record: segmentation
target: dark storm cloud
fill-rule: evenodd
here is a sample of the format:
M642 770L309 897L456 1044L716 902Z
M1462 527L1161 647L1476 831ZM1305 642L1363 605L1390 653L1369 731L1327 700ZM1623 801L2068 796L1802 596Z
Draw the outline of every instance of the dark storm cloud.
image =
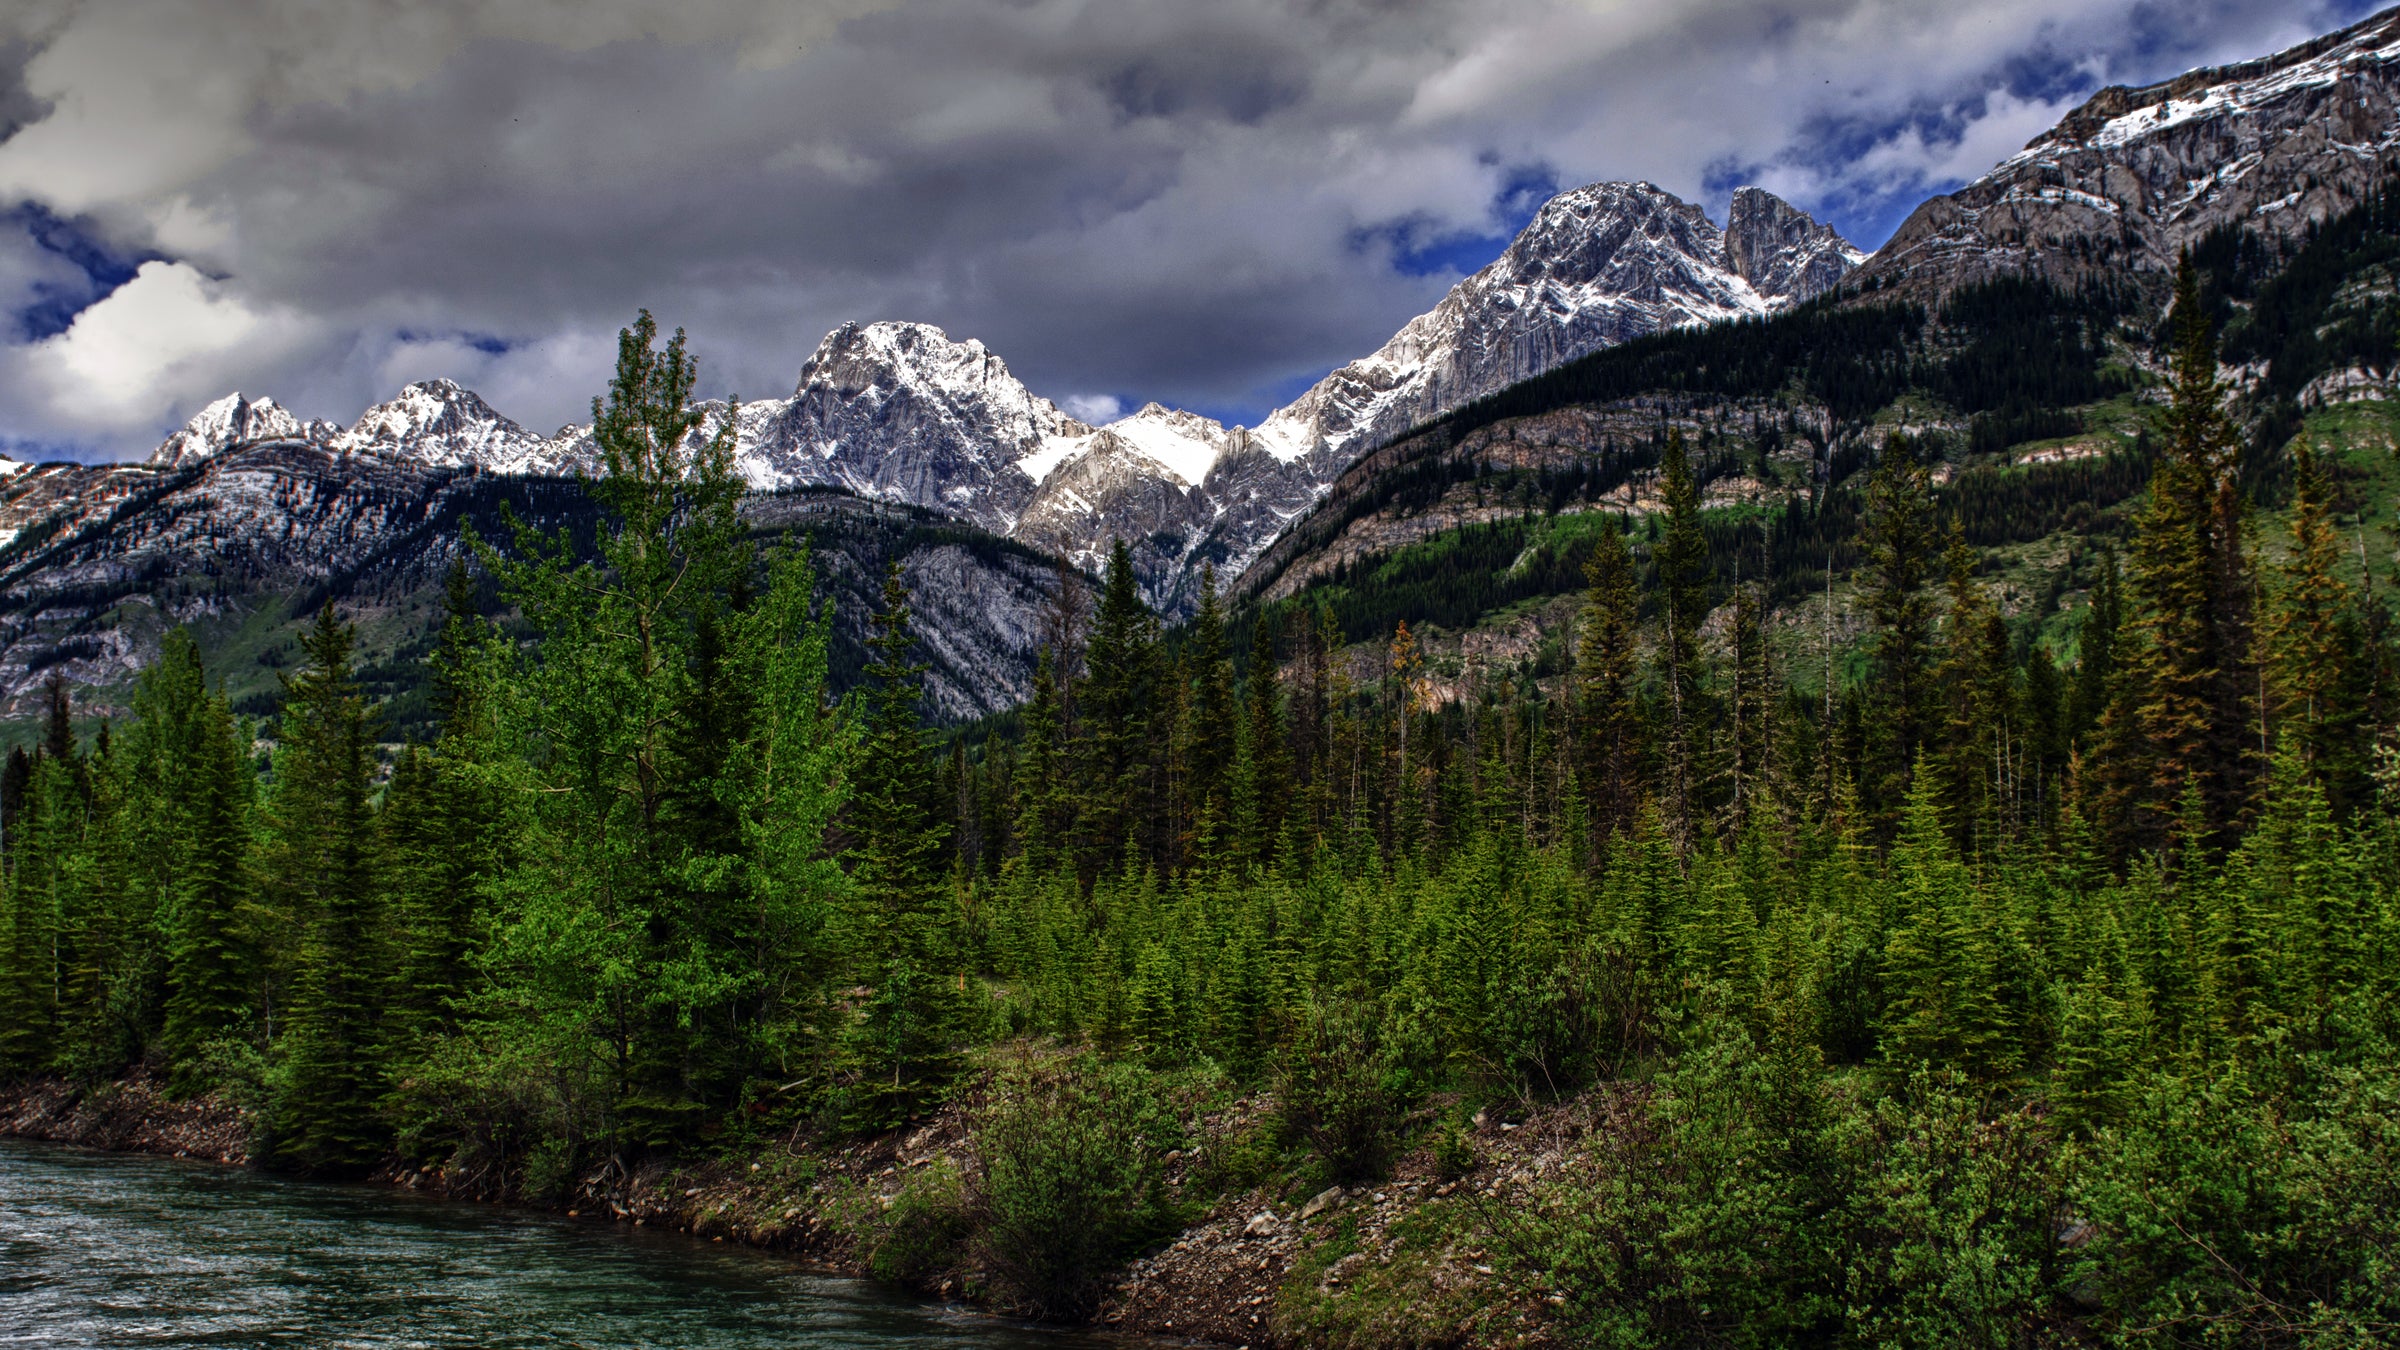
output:
M641 305L691 329L711 392L781 394L824 331L845 319L909 318L982 339L1042 393L1182 403L1254 416L1304 375L1372 349L1524 220L1533 188L1641 176L1717 207L1737 182L1760 181L1875 242L1918 197L1988 168L2096 86L2265 50L2362 13L2353 3L1890 0L1708 0L1676 6L1595 0L1390 4L1353 0L899 0L802 9L764 1L313 6L295 0L92 0L0 18L0 293L13 336L0 352L0 438L137 454L200 402L235 386L340 418L409 379L447 373L539 426L576 416L605 373L615 327ZM139 271L89 272L26 229L38 218Z

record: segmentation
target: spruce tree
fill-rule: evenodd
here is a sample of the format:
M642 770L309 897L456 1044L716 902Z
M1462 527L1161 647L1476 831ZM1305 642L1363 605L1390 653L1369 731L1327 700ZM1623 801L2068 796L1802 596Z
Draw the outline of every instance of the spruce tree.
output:
M1263 612L1254 622L1249 644L1247 681L1244 690L1243 754L1247 772L1236 803L1242 824L1242 847L1245 858L1262 869L1270 864L1283 831L1292 791L1290 756L1286 737L1283 691L1276 659L1274 635Z
M1929 475L1914 441L1899 435L1886 440L1868 490L1862 532L1867 564L1865 587L1876 630L1868 748L1871 758L1862 787L1871 792L1877 805L1895 809L1903 797L1920 754L1933 746L1940 702L1934 678L1934 615L1927 589L1936 549Z
M1038 652L1031 697L1022 708L1023 729L1013 784L1016 796L1014 832L1022 868L1038 876L1047 873L1054 864L1063 833L1058 799L1063 787L1061 769L1061 719L1052 648L1045 644Z
M2078 633L2077 656L2068 732L2078 742L2088 740L2106 708L2116 663L2116 646L2123 615L2123 599L2118 563L2113 549L2102 553L2098 574L2088 593L2087 604Z
M2132 585L2141 609L2131 627L2140 636L2137 717L2143 769L2130 800L2121 802L2138 839L2155 842L2188 789L2197 789L2211 835L2235 816L2248 779L2252 700L2247 694L2249 585L2243 560L2235 432L2221 406L2214 334L2199 294L2196 270L2187 254L2179 270L2174 308L2171 399L2149 495L2136 522Z
M158 890L158 921L164 942L166 987L159 1047L174 1092L205 1090L204 1057L212 1043L246 1031L253 954L240 910L251 888L247 868L256 783L238 726L222 696L207 692L197 642L180 628L163 638L160 660L137 683L126 750L138 786L134 811L143 818L145 882Z
M1588 587L1576 665L1580 689L1580 724L1585 744L1583 784L1594 831L1595 857L1604 856L1614 839L1631 828L1641 799L1639 714L1637 704L1639 601L1633 559L1614 520L1604 526L1584 571Z
M382 958L375 942L379 922L370 795L373 771L372 715L351 671L356 631L339 619L329 598L299 642L307 664L286 681L274 782L267 811L269 842L263 864L277 882L278 910L301 936L279 1047L278 1088L270 1116L272 1155L279 1163L307 1171L352 1172L373 1162L387 1137L377 1109L383 1090Z
M1128 549L1119 539L1113 545L1085 658L1086 673L1076 700L1084 731L1083 795L1080 806L1082 866L1086 877L1124 867L1130 849L1154 860L1160 853L1162 745L1165 684L1156 617L1140 596Z
M2350 590L2340 577L2340 545L2332 520L2329 485L2308 435L2294 442L2294 495L2291 516L2292 547L2280 573L2276 596L2263 636L2270 698L2269 722L2278 740L2297 749L2302 764L2338 782L2347 778L2346 750L2360 711L2347 705L2353 649Z
M1195 837L1189 855L1204 864L1222 859L1233 824L1231 790L1237 736L1235 699L1229 645L1218 600L1214 565L1204 565L1199 606L1191 622L1188 644L1190 677L1190 735L1186 787Z
M712 412L691 402L698 373L680 332L664 344L646 312L620 334L617 371L604 398L594 400L594 433L605 471L584 481L603 514L594 561L584 562L572 539L518 530L516 557L478 550L538 640L535 649L479 642L494 669L490 746L509 748L509 760L489 763L515 825L483 966L499 976L487 1002L510 1009L508 1050L578 1082L577 1126L610 1148L670 1147L697 1137L735 1108L753 1075L798 1068L782 1083L822 1069L836 984L829 932L848 883L826 854L825 828L848 787L848 736L824 705L825 628L805 550L778 548L763 558L739 509L746 487L733 467L735 409L707 432Z
M896 561L887 565L881 606L873 617L864 730L859 745L848 819L854 838L852 873L863 909L860 919L871 996L866 1005L855 1052L860 1083L854 1110L861 1123L890 1123L938 1096L956 1070L960 1005L952 989L956 973L946 923L946 834L927 757L921 719L923 664L915 661L910 596Z
M1666 631L1661 652L1666 703L1665 800L1668 822L1681 852L1689 852L1696 840L1698 740L1704 727L1699 634L1708 612L1708 545L1701 525L1699 486L1691 470L1681 428L1671 430L1665 448L1661 492L1666 519L1664 535L1654 554Z
M1991 937L1975 877L1956 855L1943 819L1935 772L1916 773L1892 859L1894 915L1884 945L1881 974L1884 997L1881 1049L1886 1060L1902 1072L1916 1063L1984 1070L2003 1054L2001 1009L1996 995Z

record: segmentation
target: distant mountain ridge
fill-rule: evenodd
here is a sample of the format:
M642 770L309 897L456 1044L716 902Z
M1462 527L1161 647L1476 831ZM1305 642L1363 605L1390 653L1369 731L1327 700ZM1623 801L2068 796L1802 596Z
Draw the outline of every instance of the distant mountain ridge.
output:
M2273 240L2288 241L2370 197L2400 169L2400 7L2269 57L2190 72L2149 86L2104 88L2019 152L1964 189L1923 202L1859 272L1858 281L1935 294L1991 276L2030 272L2067 282L2108 273L2171 273L2180 252L2222 226L2246 226Z
M1026 388L984 344L914 322L849 323L827 335L803 365L791 396L740 405L736 465L755 489L821 486L931 509L1096 567L1115 538L1130 542L1151 600L1173 611L1191 602L1200 564L1236 574L1361 451L1438 414L1598 348L1665 328L1771 313L1834 287L1864 256L1829 229L1759 188L1741 189L1721 231L1700 208L1648 183L1600 183L1554 196L1505 250L1371 355L1340 368L1250 430L1153 403L1102 427L1084 424ZM328 449L508 475L592 472L599 461L586 427L536 435L449 379L415 382L347 427L302 422L270 399L227 395L166 440L150 463L174 468L235 446L292 440ZM702 435L720 429L727 407L713 404Z

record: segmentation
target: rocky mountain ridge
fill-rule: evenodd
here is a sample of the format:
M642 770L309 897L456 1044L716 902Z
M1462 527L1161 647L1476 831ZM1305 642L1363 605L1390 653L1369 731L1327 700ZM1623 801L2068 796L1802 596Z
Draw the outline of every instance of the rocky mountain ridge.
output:
M2400 169L2400 9L2393 9L2278 54L2232 65L2199 69L2146 87L2106 87L1989 173L1961 190L1923 202L1859 272L1859 281L1933 295L1994 275L2032 272L2067 282L2107 273L2170 274L2181 251L2222 226L2246 226L2272 241L2287 242L2370 197Z
M1114 538L1129 541L1151 600L1173 612L1190 604L1202 563L1235 575L1359 453L1445 411L1590 351L1662 329L1770 313L1833 287L1863 256L1831 230L1756 187L1740 190L1722 231L1699 208L1647 183L1600 183L1556 195L1495 261L1465 279L1373 354L1340 368L1251 430L1152 403L1100 428L1084 424L1030 390L982 343L909 322L850 323L826 336L804 364L792 394L735 409L737 466L754 488L836 487L863 497L932 509L1097 567ZM298 440L330 451L521 476L593 471L599 460L586 427L535 435L449 379L413 383L347 428L301 421L271 400L230 395L205 409L152 455L151 465L173 469L236 446ZM715 403L699 435L715 435L730 409Z

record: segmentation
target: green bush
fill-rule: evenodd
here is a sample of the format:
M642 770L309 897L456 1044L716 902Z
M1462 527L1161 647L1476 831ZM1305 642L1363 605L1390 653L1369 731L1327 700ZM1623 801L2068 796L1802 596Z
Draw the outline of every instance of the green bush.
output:
M1370 1181L1382 1177L1397 1152L1407 1109L1409 1078L1382 1034L1375 1009L1359 1000L1310 1004L1277 1067L1276 1086L1285 1124L1324 1161L1336 1182Z
M1435 1141L1433 1159L1437 1173L1444 1181L1456 1181L1473 1170L1476 1161L1474 1149L1457 1123L1453 1121L1446 1126Z
M2400 1325L2400 1076L2388 1050L2361 1063L2343 1064L2319 1053L2225 1069L2205 1081L2158 1078L2147 1084L2124 1126L2101 1132L2075 1168L2070 1203L2079 1228L2069 1280L2109 1338L2124 1342L2174 1345L2351 1346L2390 1344Z
M1085 1055L1056 1065L1025 1064L1001 1076L973 1120L967 1210L976 1229L970 1251L1004 1301L1032 1316L1060 1321L1087 1316L1098 1301L1106 1274L1131 1253L1177 1226L1179 1219L1163 1185L1163 1154L1180 1142L1180 1130L1146 1070Z
M553 1137L538 1140L525 1153L520 1190L523 1199L539 1203L561 1203L573 1193L577 1168L576 1150L569 1141Z
M912 1175L886 1212L868 1254L868 1268L875 1278L899 1284L918 1284L958 1263L974 1227L961 1178L956 1168L944 1163Z

